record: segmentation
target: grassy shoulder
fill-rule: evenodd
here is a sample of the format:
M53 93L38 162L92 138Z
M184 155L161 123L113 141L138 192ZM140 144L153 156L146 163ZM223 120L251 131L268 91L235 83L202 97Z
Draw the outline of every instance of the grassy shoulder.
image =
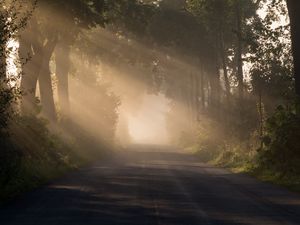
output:
M9 172L13 174L5 180L0 186L0 204L10 201L24 193L39 187L46 184L51 181L57 178L61 177L67 173L78 169L87 166L97 160L101 160L109 156L105 151L98 150L98 152L90 152L86 151L84 152L76 147L60 158L56 158L38 157L40 158L32 157L22 157L14 169Z
M291 191L298 192L300 193L300 175L298 174L286 172L280 172L270 167L266 167L259 165L257 157L257 152L253 151L246 154L245 155L245 151L237 151L237 149L223 151L219 150L211 151L200 149L194 148L193 151L194 153L200 161L219 167L228 169L234 173L241 173L246 174L255 178L261 181L270 183L286 188Z
M284 175L273 170L269 169L259 169L255 168L253 169L243 171L250 175L262 181L267 182L284 187L292 191L300 193L300 175L290 174L286 174Z
M263 130L254 129L233 129L220 123L208 119L200 124L198 128L192 133L192 138L182 140L183 147L192 146L190 148L201 161L229 169L234 172L239 173L246 173L262 181L271 183L285 187L290 190L300 192L300 133L300 116L296 112L295 107L287 108L280 106L266 120L264 124Z
M77 168L77 165L74 163L70 164L66 163L59 163L59 164L42 160L30 159L22 159L20 163L19 168L15 172L13 177L9 178L9 180L4 183L0 188L0 202L4 202L8 201L25 192L31 190L40 186L48 182L49 181L59 177L69 171Z

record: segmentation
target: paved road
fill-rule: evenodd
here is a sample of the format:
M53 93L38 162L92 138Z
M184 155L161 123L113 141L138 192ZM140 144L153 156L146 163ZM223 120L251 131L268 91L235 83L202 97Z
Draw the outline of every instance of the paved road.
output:
M262 183L243 175L235 175L225 170L212 167L198 162L190 155L151 146L145 147L138 146L127 152L121 154L111 162L99 163L92 166L70 174L50 185L28 194L23 198L0 210L0 225L7 225L139 225L165 225L236 224L257 225L300 224L300 195L296 195L270 185Z

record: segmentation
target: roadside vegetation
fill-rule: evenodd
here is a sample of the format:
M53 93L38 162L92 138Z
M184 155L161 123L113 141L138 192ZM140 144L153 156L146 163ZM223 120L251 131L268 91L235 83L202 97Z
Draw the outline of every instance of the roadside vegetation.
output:
M292 47L290 20L288 11L293 3L284 1L262 1L258 4L254 1L199 1L195 0L188 3L190 11L204 23L203 27L207 27L208 39L214 41L216 61L218 74L214 83L207 78L207 86L195 92L204 93L199 95L200 106L191 99L192 107L197 108L185 114L194 117L198 122L192 124L185 130L179 130L177 135L180 145L193 151L202 161L229 168L235 171L249 173L263 180L286 186L294 190L300 190L300 169L299 140L300 136L299 97L297 70L293 65L293 55L296 51ZM175 125L170 122L173 130ZM221 38L216 40L212 36ZM293 18L291 22L293 28Z
M61 96L63 107L56 107L55 117L51 112L51 106L42 101L47 101L47 91L52 93L52 88L57 90L57 83L50 84L51 91L46 87L42 96L36 97L32 94L36 88L25 88L27 76L37 76L32 63L37 63L38 51L31 52L29 46L23 47L21 39L19 50L16 46L16 40L20 40L20 33L24 35L31 26L41 8L37 1L20 2L16 1L5 1L0 3L0 105L0 202L9 200L26 191L30 190L64 174L68 171L76 169L101 158L108 157L113 148L112 143L117 117L118 98L110 92L109 86L102 81L97 81L97 77L92 73L89 78L91 83L93 83L94 101L111 102L98 107L98 116L104 118L111 118L106 120L106 126L101 126L103 136L94 136L78 123L78 119L73 119L66 112L67 104ZM47 26L44 21L35 26ZM81 96L81 101L85 101L89 96ZM40 74L47 73L47 66ZM34 35L45 35L45 31ZM95 119L89 123L100 123ZM26 46L30 40L34 39L26 39ZM53 38L42 36L47 40ZM40 80L40 89L43 87ZM20 82L21 76L25 78ZM78 80L84 78L78 76ZM73 72L74 77L77 72Z
M296 112L296 108L291 108L287 109L279 105L275 110L273 114L266 119L264 127L264 136L260 138L258 129L249 134L249 139L242 141L229 133L226 127L221 127L215 122L211 122L206 126L202 126L198 128L198 132L193 141L188 144L183 146L193 152L203 162L227 168L238 173L246 173L256 177L261 180L287 187L292 190L296 191L300 191L300 173L299 162L300 158L298 141L300 137L299 117Z

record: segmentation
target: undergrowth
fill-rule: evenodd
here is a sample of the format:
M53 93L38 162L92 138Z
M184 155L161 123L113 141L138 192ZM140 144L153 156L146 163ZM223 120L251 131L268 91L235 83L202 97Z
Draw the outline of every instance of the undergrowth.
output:
M249 135L247 139L242 140L238 138L230 132L214 122L207 122L198 129L197 142L190 148L201 161L222 167L228 168L235 172L246 173L256 177L261 180L280 185L296 191L300 191L300 117L296 112L295 107L286 107L279 106L271 116L266 121L264 125L264 135L260 136L255 130Z
M5 202L12 199L20 194L37 187L64 174L68 171L76 169L94 160L101 158L108 149L107 145L94 142L92 138L87 135L77 127L71 123L63 129L59 128L48 130L49 125L47 121L41 118L34 116L16 118L10 128L9 135L1 135L0 168L0 202Z

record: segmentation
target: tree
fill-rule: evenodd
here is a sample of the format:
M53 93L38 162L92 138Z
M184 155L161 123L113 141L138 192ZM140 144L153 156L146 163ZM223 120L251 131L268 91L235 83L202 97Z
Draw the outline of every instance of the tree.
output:
M23 7L22 3L15 0L5 0L0 2L0 158L1 162L0 167L0 186L7 183L7 181L16 171L16 162L18 162L19 158L15 148L11 141L12 140L10 130L10 126L16 117L16 113L15 104L20 95L19 88L14 84L19 74L12 74L10 70L8 61L12 59L10 57L13 53L13 49L9 47L8 43L17 37L17 32L26 25L27 22L35 5L31 5L30 10Z
M30 17L35 5L35 1L27 8L23 7L22 3L18 3L17 1L1 1L0 4L0 137L3 130L7 129L8 124L12 116L13 112L12 104L15 100L19 91L17 87L11 84L14 78L10 76L7 70L7 62L9 55L12 51L8 46L9 41L17 37L17 32L26 25L27 22Z
M49 65L51 57L53 56L55 49L58 49L57 54L57 60L67 55L66 60L68 62L68 50L76 39L80 33L81 29L87 29L99 25L104 25L105 21L103 14L104 6L104 1L100 0L88 1L83 0L69 1L56 1L40 0L34 16L31 20L28 28L21 34L19 51L23 59L29 54L32 59L32 63L23 65L24 74L22 78L22 90L27 93L23 98L22 105L23 113L27 114L32 112L35 100L35 96L37 81L39 81L42 106L45 116L52 121L56 121L56 112L54 104L51 77ZM62 114L67 114L69 110L68 87L68 65L58 62L57 66L60 107L62 110ZM58 54L64 54L62 56Z
M299 14L300 8L300 2L296 0L287 0L287 4L290 18L291 34L292 44L294 63L294 68L295 88L296 94L299 99L300 97L300 23L299 25L300 18Z
M270 112L274 110L274 106L279 105L288 105L294 96L294 87L292 72L293 65L292 60L292 56L290 36L290 27L283 24L280 26L281 20L275 13L286 6L283 4L279 4L277 5L270 5L266 7L266 14L264 18L255 20L252 23L253 27L252 36L248 41L250 45L249 51L250 55L247 59L251 64L249 72L251 80L252 92L256 97L260 94L267 98L265 102L266 110ZM273 10L275 6L277 9Z
M7 19L3 10L3 7L0 3L0 56L0 105L1 103L0 115L1 119L0 120L0 126L1 132L3 127L6 127L7 120L7 116L5 116L7 112L7 107L8 109L10 101L11 100L7 99L6 92L6 84L7 80L6 73L6 66L7 52L6 47L8 39L7 37L8 37L9 32L7 26Z
M243 65L243 61L242 57L243 51L242 52L243 45L242 41L243 37L242 29L242 12L240 0L236 0L235 3L236 13L235 11L236 17L236 32L237 40L236 53L237 69L237 73L238 87L239 97L240 101L242 101L244 97L244 82Z
M53 94L50 74L49 63L52 56L55 55L56 69L56 74L58 81L58 91L59 103L61 114L65 116L69 114L69 108L68 77L71 62L69 56L70 50L76 40L85 29L90 29L99 26L104 27L108 20L115 27L115 31L126 30L139 35L145 31L145 19L151 11L153 7L147 4L143 4L138 1L123 1L125 0L113 1L95 0L89 1L85 0L67 1L61 1L39 0L37 10L28 27L21 36L20 41L20 55L25 59L29 52L33 62L23 67L24 75L22 81L22 88L26 94L23 98L22 108L25 114L30 113L34 107L37 82L39 81L43 111L46 117L52 121L56 121L56 113L53 98Z

